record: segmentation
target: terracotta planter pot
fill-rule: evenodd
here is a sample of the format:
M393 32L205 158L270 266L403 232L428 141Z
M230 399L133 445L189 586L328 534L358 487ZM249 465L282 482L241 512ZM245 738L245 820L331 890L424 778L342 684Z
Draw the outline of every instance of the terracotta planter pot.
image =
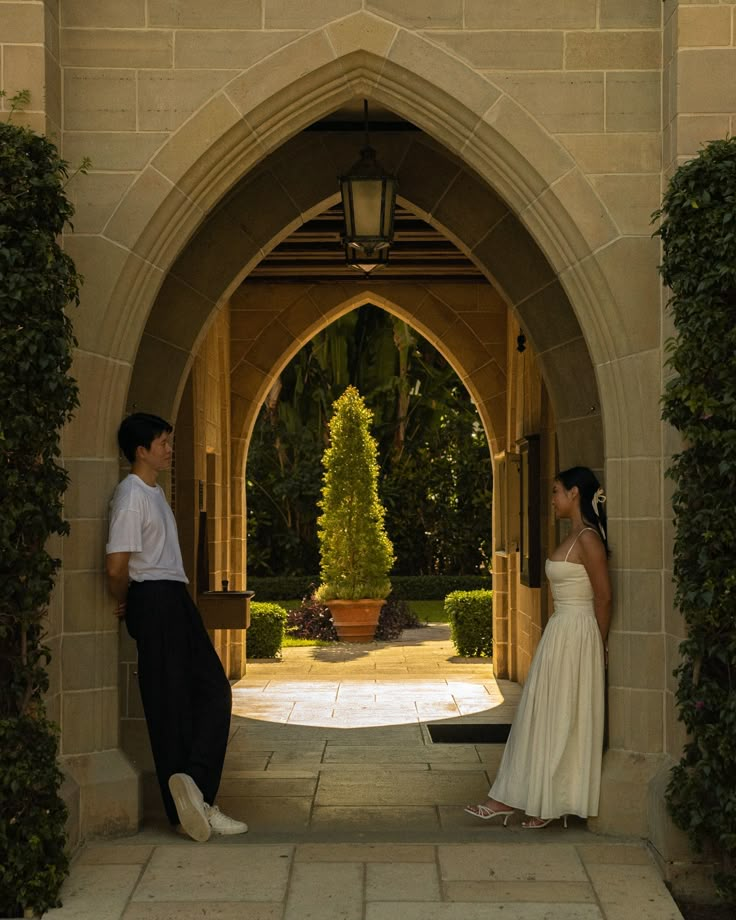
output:
M357 643L373 641L380 613L386 600L380 599L359 599L355 600L332 600L326 603L336 628L340 641Z

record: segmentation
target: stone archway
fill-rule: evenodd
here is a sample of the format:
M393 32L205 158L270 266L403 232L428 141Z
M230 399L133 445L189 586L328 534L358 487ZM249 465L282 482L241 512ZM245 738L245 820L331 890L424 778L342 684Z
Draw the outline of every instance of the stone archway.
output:
M383 163L398 174L401 202L453 241L486 275L505 324L509 309L533 344L554 406L560 454L602 470L604 453L601 407L593 363L575 312L555 269L521 219L539 221L548 206L531 174L515 176L506 193L531 196L521 215L468 164L462 152L450 151L433 137L424 134L374 135ZM261 258L297 227L336 202L336 176L348 169L355 155L355 143L348 138L313 131L297 135L273 151L234 183L208 213L168 270L152 308L137 351L128 401L174 418L192 362L212 320L228 306L231 316L235 292ZM248 342L248 348L233 356L231 379L230 528L230 572L236 586L244 587L245 547L244 471L248 437L260 407L278 371L308 338L355 302L356 292L340 285L321 285L318 290L304 291L277 311L253 310L232 337ZM504 432L505 374L483 343L483 328L488 326L488 316L462 317L432 292L415 289L393 298L393 308L443 348L477 401L488 430ZM553 226L556 261L568 268L576 254L591 251L574 233L565 246ZM576 386L567 387L570 366L576 367ZM160 374L162 360L168 373Z
M126 400L173 416L194 354L212 319L267 250L333 200L335 170L325 165L346 154L335 151L311 177L309 197L304 198L303 176L289 176L279 158L305 141L299 131L355 96L373 99L415 123L424 132L414 151L426 167L404 180L405 202L451 238L483 269L519 320L537 352L557 418L562 458L574 456L600 469L606 456L625 459L635 455L643 424L624 412L640 390L651 393L651 372L658 362L641 353L659 348L648 317L634 318L612 294L604 255L619 239L619 231L573 159L527 112L485 78L423 38L362 13L312 33L234 79L183 126L141 172L94 245L111 270L99 295L108 307L76 361L87 413L65 435L67 457L104 457L99 500L118 473L111 439ZM635 679L628 665L617 675L622 691L617 698L617 720L626 722L638 703L627 691ZM646 531L630 528L630 550L646 541ZM219 268L214 270L206 252L219 245ZM565 386L569 367L576 368L576 387ZM105 515L96 509L98 529ZM626 511L617 525L623 534Z
M239 185L283 140L356 95L372 98L414 122L442 145L424 153L423 163L441 177L456 179L458 172L442 163L453 156L471 176L469 197L482 189L482 201L493 197L497 219L475 240L462 231L462 214L433 213L448 184L408 196L418 211L474 256L517 310L537 351L560 357L543 316L546 299L566 314L566 334L587 343L595 366L609 364L614 355L610 318L618 311L592 253L617 236L616 228L568 153L511 99L465 65L430 43L362 13L305 37L278 54L281 66L257 64L209 101L156 156L127 193L106 231L108 238L131 252L120 266L104 328L98 330L124 366L145 365L152 339L168 354L178 391L170 395L169 410L175 406L190 356L208 316L233 291L255 263L297 223L319 211L334 193L334 172L317 203L287 197L285 183L250 185L255 201L270 201L269 221L261 210L258 228L230 226L239 237L235 264L225 263L214 286L178 292L176 335L171 336L171 279L180 276L188 288L188 272L180 270L193 258L192 247L205 246L213 230L213 209L222 216L237 199ZM462 106L453 95L456 86L465 86ZM549 290L542 303L534 296L547 285ZM548 377L551 393L556 393L553 368ZM302 62L308 50L311 65L306 73ZM371 36L370 49L363 47L366 33ZM104 428L114 428L117 413ZM463 198L460 181L456 206ZM615 425L612 435L625 436Z

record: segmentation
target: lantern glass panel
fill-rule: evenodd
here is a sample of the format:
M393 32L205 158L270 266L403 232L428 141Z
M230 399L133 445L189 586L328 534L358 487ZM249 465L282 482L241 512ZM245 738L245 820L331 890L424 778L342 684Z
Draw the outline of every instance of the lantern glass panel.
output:
M382 205L381 196L383 184L382 180L364 180L353 179L350 183L352 192L353 220L354 235L358 238L381 238L381 215Z

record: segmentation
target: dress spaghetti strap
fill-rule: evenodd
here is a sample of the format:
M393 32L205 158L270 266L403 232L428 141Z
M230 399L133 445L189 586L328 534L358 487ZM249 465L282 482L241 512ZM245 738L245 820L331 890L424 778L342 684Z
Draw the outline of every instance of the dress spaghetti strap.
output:
M586 530L590 530L595 532L595 528L589 526L585 526L587 527L582 528L576 536L574 541L570 546L565 557L565 562L567 562L570 553L572 549L575 545L581 534Z

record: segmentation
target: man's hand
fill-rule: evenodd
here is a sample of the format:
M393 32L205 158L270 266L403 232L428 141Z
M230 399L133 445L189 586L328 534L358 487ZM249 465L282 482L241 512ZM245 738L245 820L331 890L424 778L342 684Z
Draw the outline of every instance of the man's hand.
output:
M113 613L119 620L126 616L126 603L129 579L129 568L130 552L109 553L106 558L106 567L109 591L117 602Z

